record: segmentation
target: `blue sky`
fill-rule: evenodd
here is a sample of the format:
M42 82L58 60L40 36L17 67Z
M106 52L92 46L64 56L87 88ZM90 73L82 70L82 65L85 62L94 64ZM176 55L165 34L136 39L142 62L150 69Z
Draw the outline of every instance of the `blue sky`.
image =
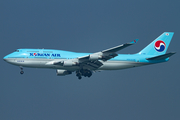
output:
M8 64L2 59L0 63L1 67L0 92L0 119L5 120L13 119L24 120L37 120L41 119L46 120L52 119L75 120L97 120L101 119L106 120L112 119L141 120L145 120L160 119L167 120L171 119L176 120L180 119L179 112L180 108L179 67L179 34L179 28L180 14L179 1L173 0L153 0L149 1L137 0L129 0L125 1L113 0L86 1L80 0L75 1L71 0L63 1L54 0L48 1L49 0L28 1L18 0L16 1L11 0L7 1L0 1L0 52L1 58L19 48L39 48L56 49L80 52L95 52L128 42L138 38L139 40L137 44L118 52L122 54L137 53L157 37L164 32L175 32L174 36L169 47L168 52L175 51L178 53L171 57L170 62L130 69L113 71L106 71L93 74L90 79L86 78L79 81L74 74L64 77L56 76L54 69L40 69L24 68L25 74L21 76L19 67Z

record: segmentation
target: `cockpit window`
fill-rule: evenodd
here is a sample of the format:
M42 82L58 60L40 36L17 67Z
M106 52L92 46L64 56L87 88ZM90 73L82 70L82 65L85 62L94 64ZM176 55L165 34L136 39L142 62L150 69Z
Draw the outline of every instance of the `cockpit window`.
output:
M19 52L19 50L15 50L15 52Z

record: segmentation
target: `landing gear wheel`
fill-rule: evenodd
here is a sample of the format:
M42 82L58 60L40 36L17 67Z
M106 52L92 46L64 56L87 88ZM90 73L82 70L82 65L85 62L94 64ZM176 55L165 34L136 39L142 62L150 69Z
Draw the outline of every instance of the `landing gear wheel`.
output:
M82 77L80 76L78 76L79 81Z
M88 77L91 77L92 76L92 72L89 72Z
M76 75L80 81L81 78L82 79L81 73L78 71L76 71Z
M20 74L23 74L24 73L23 68L24 67L20 66L21 72L20 70Z
M25 71L20 71L20 74L23 74L24 72Z
M82 75L79 73L76 74L77 78L78 77Z

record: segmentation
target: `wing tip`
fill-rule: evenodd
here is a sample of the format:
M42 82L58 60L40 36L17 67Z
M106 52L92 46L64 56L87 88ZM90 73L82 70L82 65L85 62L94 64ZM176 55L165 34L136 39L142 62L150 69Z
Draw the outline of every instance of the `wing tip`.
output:
M138 42L139 39L136 39L131 42L130 43L130 44L134 44Z

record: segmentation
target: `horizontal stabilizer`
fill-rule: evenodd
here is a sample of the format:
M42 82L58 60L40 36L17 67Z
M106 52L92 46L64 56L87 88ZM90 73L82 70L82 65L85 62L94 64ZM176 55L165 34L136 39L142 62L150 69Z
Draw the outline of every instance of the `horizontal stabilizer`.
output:
M174 54L176 53L174 52L170 52L172 53L168 53L154 57L148 58L145 59L149 60L160 60L165 59L173 55Z

